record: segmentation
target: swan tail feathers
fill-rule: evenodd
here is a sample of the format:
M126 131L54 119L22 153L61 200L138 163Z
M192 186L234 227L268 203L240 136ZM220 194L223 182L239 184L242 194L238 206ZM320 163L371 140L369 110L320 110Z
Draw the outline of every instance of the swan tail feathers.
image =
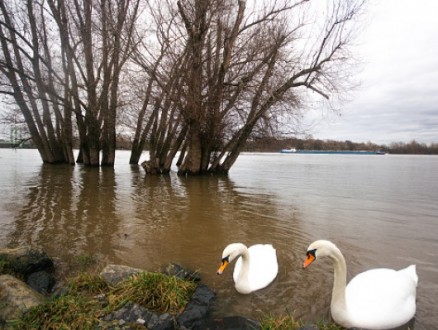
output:
M414 264L412 265L411 265L406 268L401 270L401 272L405 272L415 283L417 286L418 282L418 276L416 270L416 265Z

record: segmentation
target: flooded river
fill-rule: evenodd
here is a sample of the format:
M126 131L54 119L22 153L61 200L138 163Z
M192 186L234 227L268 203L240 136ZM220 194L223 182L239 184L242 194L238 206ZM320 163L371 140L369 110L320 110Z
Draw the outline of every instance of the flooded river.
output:
M304 271L301 266L307 247L314 240L324 238L336 243L346 258L349 278L362 271L378 267L400 268L416 263L419 281L415 330L438 329L438 156L356 155L310 155L270 153L262 154L250 153L241 155L228 177L179 177L174 173L167 177L147 177L141 167L128 165L129 151L118 151L115 169L63 165L53 166L43 165L36 150L20 150L0 149L0 247L33 244L43 248L51 255L70 261L74 256L90 254L102 262L120 263L155 271L166 263L175 262L200 272L203 281L217 293L215 315L242 315L256 319L267 313L275 315L291 314L306 321L329 319L329 306L332 284L332 266L330 261L322 259ZM227 269L222 277L216 275L223 248L232 241L246 244L271 243L277 250L280 268L278 277L268 288L246 296L238 294L233 287L232 269Z

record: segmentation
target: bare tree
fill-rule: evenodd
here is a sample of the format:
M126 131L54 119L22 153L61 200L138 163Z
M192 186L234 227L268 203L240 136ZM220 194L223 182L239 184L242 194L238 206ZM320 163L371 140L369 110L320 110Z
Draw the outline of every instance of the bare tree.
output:
M7 78L10 88L2 92L13 97L22 113L27 125L31 136L41 155L43 161L47 163L73 162L73 155L71 147L72 136L69 132L68 121L65 126L64 115L69 116L68 111L62 113L52 93L54 89L54 74L52 54L49 50L48 45L51 36L44 17L40 15L41 9L34 8L34 1L24 1L13 7L9 7L2 1L0 5L1 14L0 23L0 41L2 45L3 60L0 64L0 70Z
M179 0L177 4L178 16L171 18L177 27L172 31L173 35L167 35L167 42L172 41L172 46L161 50L170 59L169 50L175 55L173 65L180 64L177 75L166 74L162 66L144 65L145 69L156 82L154 91L158 88L161 102L156 103L156 109L163 112L165 100L173 104L174 116L183 121L178 125L180 134L175 136L166 126L160 127L150 135L151 141L157 138L155 134L174 138L172 145L180 147L180 155L177 162L179 175L227 173L235 162L246 142L255 131L277 130L277 124L299 116L309 96L306 90L325 99L332 99L349 88L344 79L352 58L348 52L348 46L355 28L354 23L363 6L363 1L327 1L324 6L305 0L248 3L242 0L236 1ZM158 154L174 155L165 146L158 152L155 145L150 144L151 172L168 172ZM170 87L176 85L178 93ZM175 10L169 3L169 10Z
M67 9L63 0L59 0L57 4L52 0L48 0L52 10L56 15L57 23L65 41L64 55L68 64L67 69L72 65L72 69L66 71L74 85L71 91L74 99L80 101L79 106L76 111L81 144L80 149L83 161L87 164L96 166L100 164L100 152L102 151L102 165L113 166L115 160L116 138L116 121L118 102L119 83L123 66L129 57L135 42L133 38L134 26L138 15L139 1L133 1L127 0L115 2L105 0L97 1L72 1Z
M4 59L0 65L0 69L7 77L13 91L8 93L13 95L26 120L32 139L40 152L44 161L49 163L66 162L73 163L72 124L72 115L75 115L80 143L79 161L92 166L104 165L113 167L115 159L117 110L120 106L119 97L119 84L125 64L135 46L134 29L139 13L140 0L121 0L116 2L107 0L48 0L43 2L27 1L12 3L8 9L2 0L1 7L0 35ZM21 14L22 6L26 10L25 14Z
M150 160L149 165L156 173L168 173L170 166L163 165L172 160L178 150L180 143L175 144L178 139L172 139L181 128L182 121L178 119L178 112L179 88L181 84L181 78L182 66L185 60L184 55L179 52L172 41L177 12L172 7L170 3L166 3L163 8L163 2L159 1L149 7L148 17L153 20L155 46L147 46L142 42L131 59L143 74L133 82L133 86L141 86L140 81L148 81L144 88L139 88L142 94L138 95L141 102L140 110L137 115L130 164L137 164L147 141L150 147Z
M187 175L228 173L250 137L256 134L275 133L282 124L299 118L308 100L317 97L330 100L344 93L348 88L351 57L348 47L365 0L329 0L316 2L307 0L252 1L218 0L143 1L137 0L47 0L43 2L24 0L9 8L1 1L0 36L3 56L0 63L0 69L9 84L3 92L14 97L28 125L30 134L46 162L72 162L72 115L75 119L80 143L79 160L89 165L114 165L117 119L122 108L136 109L133 121L134 136L130 163L137 163L146 144L149 148L148 170L152 173L169 173L171 165L177 156L178 174ZM26 15L19 15L15 6L24 6Z

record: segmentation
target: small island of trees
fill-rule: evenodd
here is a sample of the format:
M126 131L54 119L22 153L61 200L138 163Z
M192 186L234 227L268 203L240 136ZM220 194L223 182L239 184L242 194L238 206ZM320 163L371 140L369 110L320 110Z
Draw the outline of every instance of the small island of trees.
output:
M4 101L27 127L31 138L44 163L81 163L91 166L114 166L117 136L124 130L133 132L130 164L137 164L147 144L151 165L156 173L169 173L171 162L177 157L179 175L227 173L255 131L277 132L298 118L305 104L316 97L332 100L350 88L351 64L355 62L349 50L365 0L329 1L323 5L307 0L260 1L186 0L175 1L131 0L112 1L104 0L49 0L40 2L30 1L0 2L0 91ZM79 141L79 157L74 159L73 152L75 135Z
M349 50L357 30L360 14L364 11L366 0L329 1L322 3L304 0L261 1L201 0L162 1L154 0L77 0L49 0L41 2L25 1L0 1L0 99L7 110L2 120L25 126L32 143L38 150L44 163L53 164L78 162L90 166L114 166L116 149L123 148L121 141L128 139L131 152L130 163L137 165L144 150L149 152L149 166L153 173L168 174L175 159L179 175L227 174L242 151L265 145L254 136L276 136L291 130L300 121L308 103L318 99L325 102L328 108L354 85L352 79L355 60ZM329 146L330 141L304 140L301 145L320 144ZM353 144L346 141L340 147L351 148ZM74 159L73 148L79 148L79 156Z

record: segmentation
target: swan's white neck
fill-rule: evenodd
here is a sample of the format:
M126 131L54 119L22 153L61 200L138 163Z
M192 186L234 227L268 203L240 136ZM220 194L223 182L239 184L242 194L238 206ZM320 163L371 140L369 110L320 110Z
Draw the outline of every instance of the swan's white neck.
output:
M248 286L249 281L248 277L249 269L250 258L248 250L246 247L242 246L242 247L239 252L239 256L240 255L242 259L240 271L237 277L235 285L237 291L241 293L247 293L251 292L251 288Z
M345 324L346 320L346 317L348 313L347 308L345 291L346 289L347 272L345 259L340 251L337 247L334 247L332 251L331 258L333 259L334 271L334 281L331 302L331 313L334 320L339 323ZM340 321L343 320L343 322Z

